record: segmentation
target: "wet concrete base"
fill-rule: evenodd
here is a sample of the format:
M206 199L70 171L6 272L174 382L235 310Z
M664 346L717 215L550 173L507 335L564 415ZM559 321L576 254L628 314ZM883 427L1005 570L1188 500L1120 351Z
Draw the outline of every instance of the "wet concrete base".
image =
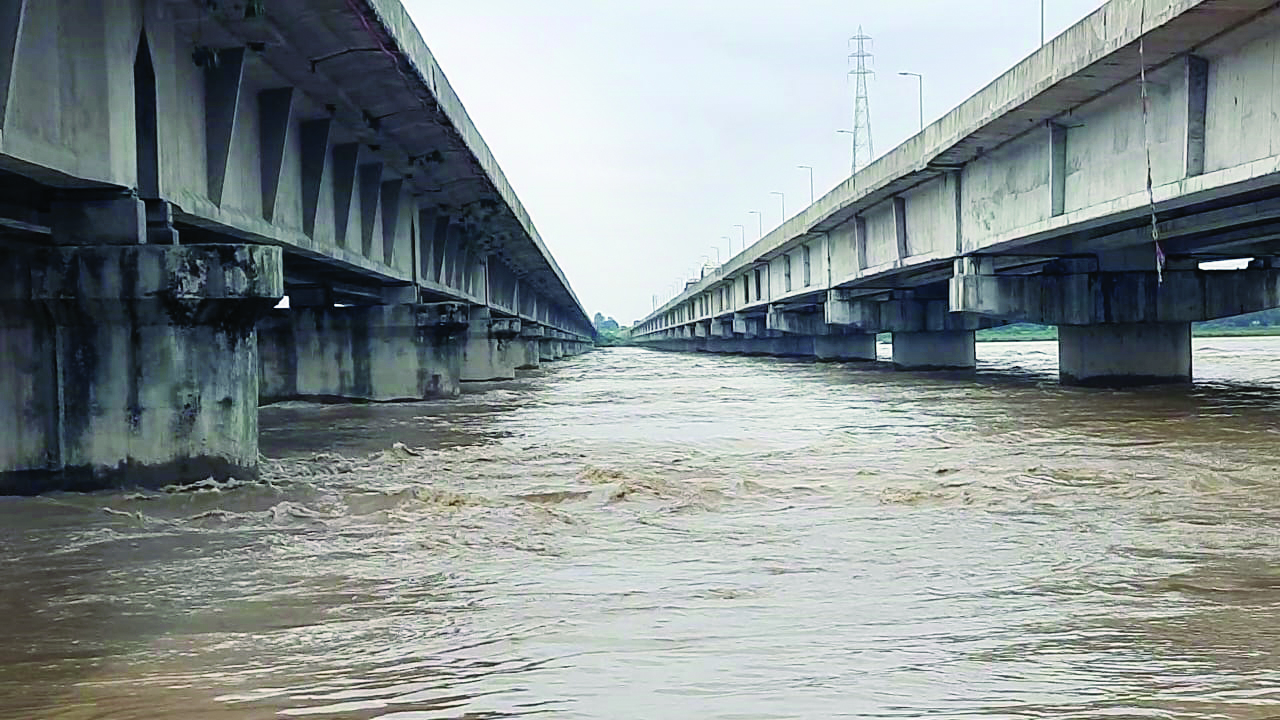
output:
M83 465L52 470L25 470L0 473L0 495L36 495L48 492L90 492L126 488L157 489L170 486L188 484L209 479L219 482L232 480L255 481L259 476L257 465L243 465L215 457L188 457L181 460L157 464L127 462L113 467Z
M1066 385L1097 387L1126 387L1159 384L1191 383L1192 356L1190 323L1141 323L1077 326L1058 326L1059 370L1060 381Z
M894 332L892 336L892 361L895 369L916 371L939 370L972 369L976 367L975 334L970 330L923 332Z
M61 247L14 257L4 264L0 306L0 424L0 492L39 492L44 490L166 485L215 478L256 476L258 431L257 319L276 302L283 288L279 248L239 245L195 246L143 246Z

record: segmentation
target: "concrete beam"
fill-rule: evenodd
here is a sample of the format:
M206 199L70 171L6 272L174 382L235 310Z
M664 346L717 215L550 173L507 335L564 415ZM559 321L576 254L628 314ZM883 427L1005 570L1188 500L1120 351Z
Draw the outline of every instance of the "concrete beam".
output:
M823 313L818 311L800 312L790 311L776 305L770 305L765 320L765 329L787 334L813 336L828 334L829 330L825 322Z
M380 211L383 237L381 261L388 265L395 265L400 264L396 254L396 244L401 232L402 219L400 209L404 180L398 178L381 182L379 193L381 204Z
M290 130L293 124L293 110L294 88L284 87L260 91L257 96L260 131L260 164L263 218L268 222L272 222L274 218L281 176Z
M61 192L52 202L50 235L53 242L59 245L139 245L147 242L146 204L133 193L114 191Z
M897 333L944 332L958 332L971 331L999 324L970 313L950 311L946 299L918 299L906 297L899 297L880 303L881 330Z
M303 222L304 233L309 237L314 237L316 220L328 153L331 120L325 119L304 122L299 125Z
M1161 278L1154 272L1100 272L1015 276L958 272L950 282L949 309L1012 321L1056 325L1079 325L1197 322L1280 307L1280 270L1259 267L1235 271L1166 270ZM958 268L969 271L971 265Z
M27 0L11 0L0 5L0 129L5 128L11 87L17 71L15 60L18 47L18 40L21 35L26 11Z
M824 320L829 325L838 326L872 333L879 332L881 327L879 302L852 299L846 290L835 289L829 291L824 307Z
M334 232L335 244L340 248L349 248L347 239L351 207L356 186L357 167L361 156L361 149L359 143L346 143L332 147Z
M205 89L206 137L208 192L209 200L218 207L222 204L225 178L228 170L232 143L239 110L241 89L243 83L245 48L235 47L216 51L216 61L206 64L204 72Z
M373 251L375 246L381 247L381 243L375 243L375 233L380 230L379 215L381 200L380 196L382 187L383 162L371 162L358 165L358 192L360 204L361 230L361 242L360 251L367 258L374 258Z

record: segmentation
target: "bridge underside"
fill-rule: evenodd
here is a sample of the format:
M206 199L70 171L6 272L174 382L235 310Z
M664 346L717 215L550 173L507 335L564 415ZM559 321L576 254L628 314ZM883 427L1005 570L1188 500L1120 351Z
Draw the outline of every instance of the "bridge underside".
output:
M0 435L0 493L176 483L257 475L257 405L284 398L373 402L450 397L467 381L499 380L591 346L592 324L403 7L383 0L280 0L269 3L213 3L200 0L59 1L13 0L0 7L0 311L0 421L14 430Z
M1280 269L1280 127L1272 110L1280 96L1273 79L1279 67L1280 11L1270 0L1112 0L957 107L655 312L632 333L637 341L663 347L851 358L872 357L871 334L892 332L894 365L909 369L974 367L973 331L1001 323L1030 322L1058 326L1060 379L1069 384L1138 384L1191 380L1190 323L1280 307ZM1238 262L1234 271L1201 268L1224 259Z

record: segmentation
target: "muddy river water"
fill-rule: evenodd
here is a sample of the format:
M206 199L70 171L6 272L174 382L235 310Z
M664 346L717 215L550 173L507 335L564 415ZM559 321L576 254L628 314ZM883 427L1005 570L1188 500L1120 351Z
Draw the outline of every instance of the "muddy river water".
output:
M1196 386L1118 391L1060 388L1052 343L982 343L977 375L894 373L879 366L672 354L635 349L604 350L545 366L512 382L476 387L458 400L377 406L277 405L262 409L263 482L167 491L0 499L0 719L258 718L392 719L483 718L1276 718L1280 710L1280 338L1197 339Z

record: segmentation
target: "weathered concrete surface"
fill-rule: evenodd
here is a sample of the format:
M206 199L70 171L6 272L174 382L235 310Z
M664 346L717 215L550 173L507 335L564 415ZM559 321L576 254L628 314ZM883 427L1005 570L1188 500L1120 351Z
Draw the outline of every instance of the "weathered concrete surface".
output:
M128 244L178 235L172 227L151 229L153 208L170 211L182 234L199 227L202 242L224 237L282 246L291 282L336 280L343 285L416 284L435 298L488 304L588 338L593 334L589 319L474 123L401 3L396 0L273 0L255 13L236 3L137 0L132 2L11 0L3 4L4 36L0 53L0 168L51 190L45 198L8 178L0 188L0 220L18 218L59 244Z
M258 381L256 320L282 297L281 250L272 247L240 245L168 246L61 247L9 257L5 262L0 321L1 375L0 417L21 431L0 434L0 493L33 493L57 489L88 490L129 485L152 487L204 479L253 478L257 475L257 413Z
M521 337L516 340L520 351L520 359L516 369L538 369L541 364L541 340L537 338L531 338Z
M951 310L1002 318L1009 321L1057 325L1079 325L1196 322L1249 313L1280 306L1280 270L1263 268L1233 271L1166 270L1162 276L1153 271L1051 273L1017 276L958 273L951 279Z
M301 307L273 311L259 323L260 399L261 404L290 399L387 402L458 396L462 355L461 335L467 329L466 307L460 303L340 307Z
M1124 386L1190 382L1192 362L1191 341L1191 324L1185 323L1156 323L1073 326L1064 325L1059 328L1059 374L1063 384L1093 386Z
M538 343L539 362L551 362L555 360L556 356L554 352L554 340L549 338L543 338Z
M542 352L541 348L546 329L539 325L532 323L522 323L519 336L515 341L518 345L517 369L536 369L540 367Z
M524 362L524 345L515 341L521 330L521 320L492 317L489 307L471 306L470 319L462 347L461 381L468 382L514 379L516 366Z
M852 360L873 361L877 359L876 340L876 335L871 333L850 333L819 336L814 336L814 353L818 360L831 361L847 361Z
M892 336L892 361L896 369L911 370L973 369L976 365L974 331L955 331L923 332L894 332Z

